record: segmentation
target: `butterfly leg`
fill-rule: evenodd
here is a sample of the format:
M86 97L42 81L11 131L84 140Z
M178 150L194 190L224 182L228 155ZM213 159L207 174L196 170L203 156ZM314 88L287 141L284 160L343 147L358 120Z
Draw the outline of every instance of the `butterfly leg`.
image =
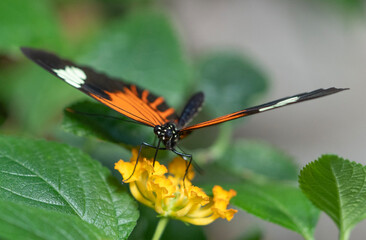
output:
M147 143L146 142L142 142L139 149L138 154L135 165L134 164L134 168L131 175L126 179L123 181L126 181L130 179L133 175L136 169L142 150L143 147L148 147L156 149L155 155L154 156L153 165L154 167L156 157L157 155L158 150L166 150L166 148L162 148L158 147L160 146L160 141L159 139L158 145L157 147Z
M161 141L159 138L158 142L154 156L153 161L153 168L155 165L155 163L158 151L160 146Z
M200 175L203 175L204 174L204 170L198 165L198 163L192 160L192 165ZM178 146L176 146L181 152L187 154Z
M173 148L172 151L176 154L183 158L183 159L187 161L188 158L189 160L188 165L187 165L183 179L183 183L184 185L184 181L188 173L188 171L192 163L193 159L192 155L191 154L181 153L183 152L178 152L177 150Z

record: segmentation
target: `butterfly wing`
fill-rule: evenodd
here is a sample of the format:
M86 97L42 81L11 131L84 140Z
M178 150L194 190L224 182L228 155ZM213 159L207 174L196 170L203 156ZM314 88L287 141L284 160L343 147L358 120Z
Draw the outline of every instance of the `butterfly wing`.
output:
M216 118L203 122L181 129L181 134L182 138L189 134L193 130L210 126L214 125L239 118L259 113L270 110L289 105L321 97L336 93L348 89L346 88L329 88L327 89L320 89L309 92L303 93L288 97L283 98L270 102L260 105L249 108L229 114Z
M144 90L139 87L97 72L91 68L77 65L68 60L62 59L51 53L41 50L29 48L21 48L22 52L30 59L57 77L109 107L130 118L143 124L153 127L157 125L161 125L168 122L177 122L178 117L173 108L168 107L163 98L154 95L147 90Z
M204 101L204 96L203 92L199 92L195 94L187 101L187 103L183 109L183 110L178 120L177 127L179 129L183 128L188 125L191 120L196 116L201 109L202 105Z

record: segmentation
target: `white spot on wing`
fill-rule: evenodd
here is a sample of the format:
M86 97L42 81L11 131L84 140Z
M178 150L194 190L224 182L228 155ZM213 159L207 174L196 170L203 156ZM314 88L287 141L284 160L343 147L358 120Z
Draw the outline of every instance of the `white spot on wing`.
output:
M66 82L71 85L77 88L80 88L82 84L84 84L87 77L84 71L76 67L72 66L66 66L65 69L53 69L54 72L61 78Z
M284 106L288 104L296 102L299 98L300 97L294 97L287 99L279 102L271 106L266 107L259 109L260 112L269 110L275 108Z

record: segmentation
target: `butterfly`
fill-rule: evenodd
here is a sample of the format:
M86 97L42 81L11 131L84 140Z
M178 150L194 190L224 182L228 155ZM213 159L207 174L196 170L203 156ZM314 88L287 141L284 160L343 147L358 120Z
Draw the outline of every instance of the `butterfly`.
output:
M335 88L319 89L283 98L263 104L245 109L193 125L188 124L200 110L204 101L204 94L201 92L194 94L187 102L179 116L174 109L168 106L163 97L155 95L148 90L142 88L134 84L128 83L123 80L110 77L102 73L96 71L89 67L78 65L69 60L63 59L53 54L43 50L23 47L21 50L25 56L43 68L70 85L125 116L141 124L151 127L158 140L157 146L152 145L144 142L140 145L139 156L143 146L151 147L156 149L154 159L154 163L159 149L170 150L184 159L189 161L187 171L192 161L192 155L181 152L176 149L179 141L189 135L192 131L251 115L279 108L285 106L333 94L348 89L346 88ZM165 146L161 148L161 143Z

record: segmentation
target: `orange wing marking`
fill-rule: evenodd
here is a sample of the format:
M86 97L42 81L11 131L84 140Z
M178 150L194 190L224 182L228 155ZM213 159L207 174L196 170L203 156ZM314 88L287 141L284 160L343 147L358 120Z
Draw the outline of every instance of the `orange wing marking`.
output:
M103 98L97 95L90 93L91 96L106 105L126 116L135 120L143 123L147 125L152 126L161 125L169 121L167 118L176 111L172 108L166 109L163 113L157 109L160 104L164 103L164 98L160 97L156 98L154 102L150 103L148 100L149 92L150 91L144 90L141 95L141 99L138 95L137 87L135 85L131 85L130 88L126 87L123 88L123 91L115 92L104 92L109 95L110 99Z
M147 103L148 103L148 99L147 98L149 94L149 91L147 90L143 90L142 95L142 100Z
M146 103L152 108L155 110L157 110L157 108L160 104L164 102L164 98L162 97L160 97L156 98L154 102L152 103L149 102L147 98L149 94L149 91L147 90L143 90L141 97L142 101ZM160 117L160 118L164 123L168 122L167 117L171 115L175 112L174 108L168 108L170 109L166 109L164 112L158 111L157 113Z
M113 99L117 97L114 95L110 95L110 96L112 100L110 100L100 97L91 93L89 94L94 98L107 106L112 108L113 109L130 118L143 123L150 126L154 127L155 125L153 122L146 118L142 117L141 116L138 112L137 114L136 111L130 112L129 109L126 104L119 104L119 102L115 103Z
M159 116L160 115L165 119L169 116L175 112L176 111L172 108L170 108L168 109L163 112L159 112Z
M187 131L199 128L201 128L218 124L224 122L236 119L247 115L248 114L247 112L242 110L242 111L235 112L230 114L219 117L214 119L199 123L183 129L184 131L188 130Z
M164 102L164 99L161 97L159 97L155 99L155 101L149 104L153 109L157 109L157 106Z
M137 90L136 85L131 85L130 88L133 93L137 96L138 96L138 94Z
M124 87L124 89L125 93L129 95L131 97L136 100L136 97L140 100L137 89L136 85L130 85L130 88ZM157 121L160 122L161 118L160 121L151 110L152 109L147 108L146 105L142 104L141 107L144 108L146 114L151 115L149 116L153 118ZM143 102L145 102L147 104L149 104L147 97L149 92L147 91L146 95L144 97ZM145 113L140 111L142 115L143 114ZM131 96L131 92L133 95L135 96ZM145 89L144 91L146 91ZM140 102L139 100L138 102ZM131 105L133 105L132 103ZM145 100L146 98L146 101Z
M160 115L159 115L151 108L145 103L137 96L132 93L128 88L124 88L125 94L119 94L119 98L124 98L126 102L129 102L130 106L131 106L135 109L134 110L138 112L146 118L148 119L156 125L162 125L164 121L164 119L162 119ZM136 107L139 106L140 108ZM145 116L148 115L149 117Z

